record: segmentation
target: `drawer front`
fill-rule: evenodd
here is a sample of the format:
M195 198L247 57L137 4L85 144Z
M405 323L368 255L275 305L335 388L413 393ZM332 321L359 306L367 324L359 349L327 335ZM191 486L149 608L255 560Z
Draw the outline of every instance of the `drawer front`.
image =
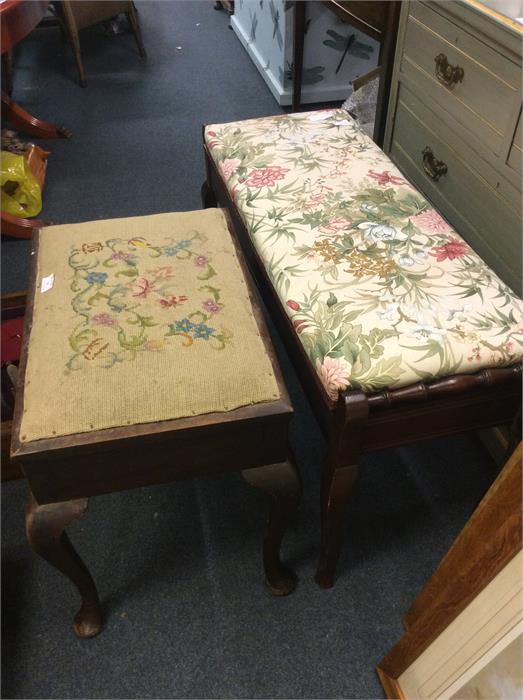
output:
M519 294L521 283L521 207L519 202L514 202L512 207L488 183L477 171L471 168L469 158L460 156L434 129L434 117L405 86L400 84L390 154L394 161L411 181L417 186L497 274ZM424 167L423 152L428 146L436 159L443 162L448 171L435 180L426 173Z
M420 91L406 79L400 86L402 100L408 108L415 112L422 122L437 134L439 138L452 148L455 156L465 162L471 170L476 171L497 194L506 201L508 206L519 211L521 196L521 178L509 166L507 157L501 159L485 152L480 143L474 142L466 143L466 130L457 122L437 103ZM511 120L515 123L515 117ZM508 146L504 149L508 152Z
M420 90L425 91L459 122L475 133L494 153L499 155L504 135L510 127L510 119L515 102L520 94L521 67L517 65L426 5L417 2L411 4L406 30L401 67L401 71L419 86Z

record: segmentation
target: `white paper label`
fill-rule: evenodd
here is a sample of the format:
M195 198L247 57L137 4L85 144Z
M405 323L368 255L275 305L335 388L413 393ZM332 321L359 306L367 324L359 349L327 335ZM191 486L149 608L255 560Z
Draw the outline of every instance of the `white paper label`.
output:
M54 281L54 273L51 273L51 274L41 279L41 293L45 292L49 290L53 287Z

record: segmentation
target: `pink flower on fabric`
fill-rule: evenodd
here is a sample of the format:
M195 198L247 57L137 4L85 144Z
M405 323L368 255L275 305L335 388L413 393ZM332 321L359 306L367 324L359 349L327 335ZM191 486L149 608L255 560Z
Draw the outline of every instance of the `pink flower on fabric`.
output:
M449 225L439 213L433 209L428 209L413 217L412 221L417 227L429 232L438 234L441 233L447 233L452 229Z
M101 313L91 317L91 322L97 325L100 325L112 327L119 325L117 321L114 317L107 313Z
M159 300L160 305L164 308L174 307L181 303L182 303L188 300L188 297L184 295L177 296L173 295L169 298Z
M269 166L264 168L260 168L253 170L245 181L245 184L251 187L269 187L274 186L275 182L284 178L289 169L278 166Z
M209 130L208 129L207 134L212 137L216 137L216 132L212 131L213 130Z
M207 265L208 263L208 259L206 256L200 255L194 259L194 265L199 267L203 267Z
M329 396L333 401L337 400L339 391L345 389L349 386L350 366L348 362L343 358L332 358L326 355L322 364L319 359L316 362L316 369L321 380Z
M202 308L209 313L216 313L220 312L221 308L214 300L210 299L202 303Z
M326 225L319 227L319 231L325 234L335 234L340 231L349 228L350 222L343 218L338 217L332 220Z
M115 260L121 260L125 261L133 259L136 257L134 254L120 251L116 252L114 252L110 257L110 259Z
M133 293L131 296L141 298L146 298L151 291L153 290L154 286L154 282L150 282L150 281L143 277L130 283L130 287Z
M470 248L465 242L455 238L451 238L448 244L439 246L435 246L428 254L436 258L437 262L442 262L447 259L452 260L470 253Z
M172 266L163 266L151 270L147 270L148 274L151 274L157 278L162 279L171 279L174 275Z
M295 320L292 322L295 329L298 334L302 333L309 325L304 318L299 320Z
M374 172L373 170L369 170L367 174L370 177L377 180L378 185L385 186L389 184L396 185L405 184L409 184L402 178L394 175L390 175L390 171L384 171L380 173Z
M241 164L241 160L237 158L231 159L225 159L219 166L222 173L226 179L230 178L237 170Z
M297 302L293 300L287 300L287 304L292 310L297 311L300 309L300 304Z
M318 193L316 194L312 194L303 206L305 210L306 209L311 209L321 204L325 198L326 195L322 193Z

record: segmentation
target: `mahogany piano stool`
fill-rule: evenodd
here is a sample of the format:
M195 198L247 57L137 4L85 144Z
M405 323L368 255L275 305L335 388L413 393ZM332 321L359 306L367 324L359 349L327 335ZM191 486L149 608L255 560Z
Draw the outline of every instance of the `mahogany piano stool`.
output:
M32 263L10 457L20 465L31 489L26 514L27 537L33 549L74 583L81 597L81 606L73 621L78 636L91 638L102 629L102 610L94 581L66 535L65 528L85 514L90 496L221 472L240 471L245 480L273 498L263 545L263 560L267 589L277 596L292 592L296 578L280 561L280 543L301 495L300 478L287 448L288 425L293 411L248 272L236 252L224 214L218 209L49 227L35 232L32 243ZM214 379L206 380L195 367L212 376L216 367L218 390L212 399ZM80 403L70 398L81 385L83 397ZM232 404L212 410L221 397ZM218 378L232 371L238 382ZM242 314L247 315L250 337L246 336ZM154 420L144 411L144 404L153 412ZM63 416L55 405L64 403ZM194 383L189 376L193 362ZM244 362L237 360L245 350Z

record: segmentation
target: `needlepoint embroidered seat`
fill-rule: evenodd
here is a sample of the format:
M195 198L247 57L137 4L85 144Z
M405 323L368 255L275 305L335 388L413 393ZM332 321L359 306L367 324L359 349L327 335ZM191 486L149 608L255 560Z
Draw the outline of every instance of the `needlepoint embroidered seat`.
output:
M327 110L211 125L205 128L205 141L296 331L331 400L335 400L340 389L360 389L368 393L461 373L472 373L486 367L510 365L521 359L523 342L523 304L410 183L344 110Z
M50 227L40 231L36 283L24 394L24 409L20 433L22 442L119 426L126 426L222 411L277 399L280 395L272 366L256 324L244 279L223 213L218 209L202 211L100 221Z

